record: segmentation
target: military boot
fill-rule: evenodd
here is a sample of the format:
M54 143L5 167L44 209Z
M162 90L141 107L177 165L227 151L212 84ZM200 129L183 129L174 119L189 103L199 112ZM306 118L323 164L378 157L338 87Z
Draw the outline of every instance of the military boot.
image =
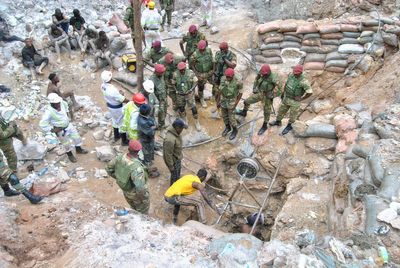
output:
M29 203L35 204L39 203L43 198L42 196L33 195L32 193L25 189L25 190L22 191L22 194L31 202Z
M124 146L128 146L129 144L129 140L127 138L127 134L125 133L120 133L121 139L121 145Z
M288 124L282 132L282 135L284 135L291 131L293 128L291 124L292 123L288 123Z
M75 149L76 147L76 153L79 154L88 154L88 151L80 146L76 146Z
M77 161L77 160L71 151L67 152L68 159L73 163L76 163Z
M229 137L229 140L232 140L236 138L238 131L237 127L234 127L233 126L232 131Z
M201 131L201 126L199 122L199 119L195 119L195 127L197 131Z
M241 116L246 117L247 115L248 109L244 108L244 109L238 112L236 112L236 114Z
M119 129L117 128L113 128L114 136L114 142L117 142L121 137L120 132L119 134Z
M0 187L2 188L4 192L4 196L8 197L15 196L19 195L21 193L10 188L8 184L5 185Z
M201 105L203 108L207 108L207 104L203 97L201 97L200 100Z
M258 132L259 137L260 136L263 135L265 131L266 131L268 127L268 123L266 122L264 122L262 126Z
M274 121L268 124L271 126L281 126L281 121L277 120Z
M227 124L224 130L221 135L224 137L232 130L230 125L228 124Z

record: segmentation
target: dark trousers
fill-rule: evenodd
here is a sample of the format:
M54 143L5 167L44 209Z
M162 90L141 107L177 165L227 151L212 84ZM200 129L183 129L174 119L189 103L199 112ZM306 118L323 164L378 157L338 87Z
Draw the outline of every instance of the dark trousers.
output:
M142 145L142 151L144 155L144 161L146 166L150 166L149 165L154 159L154 139L150 140L146 139L140 139L140 141Z
M174 165L174 169L171 173L170 181L170 185L171 185L179 179L181 174L181 160L177 160L177 161Z

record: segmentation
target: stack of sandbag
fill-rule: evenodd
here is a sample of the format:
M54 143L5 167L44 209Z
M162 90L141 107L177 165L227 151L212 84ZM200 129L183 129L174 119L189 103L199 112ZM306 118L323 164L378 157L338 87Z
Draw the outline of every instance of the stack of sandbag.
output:
M306 52L307 54L304 61L304 68L307 70L322 70L324 69L326 53L323 53L320 38L320 34L315 23L310 22L298 26L296 34L302 34L303 38L300 50Z
M280 29L281 21L273 21L260 25L257 30L261 40L261 47L260 45L261 54L255 57L258 62L270 64L275 64L282 63L281 55L280 44L283 40L283 34L278 32Z

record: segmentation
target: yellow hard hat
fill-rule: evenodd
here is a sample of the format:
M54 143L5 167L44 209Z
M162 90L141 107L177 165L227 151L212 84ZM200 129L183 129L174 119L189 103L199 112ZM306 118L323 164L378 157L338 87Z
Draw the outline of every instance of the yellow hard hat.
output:
M150 1L148 4L149 9L154 9L155 7L155 2L154 1Z

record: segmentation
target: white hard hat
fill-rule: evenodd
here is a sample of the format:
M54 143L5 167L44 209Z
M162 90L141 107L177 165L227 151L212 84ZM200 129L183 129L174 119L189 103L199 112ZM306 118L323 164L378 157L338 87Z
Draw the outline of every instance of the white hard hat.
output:
M16 111L16 107L12 105L7 107L2 107L0 110L0 114L3 119L6 123L8 123L16 119L17 117Z
M104 71L101 73L101 77L102 81L106 83L110 81L112 78L112 72L108 71L104 70L106 71Z
M147 80L143 82L143 87L146 92L150 93L154 93L154 82L151 80Z
M50 103L60 103L62 100L62 98L58 95L55 93L51 93L48 95L48 99Z

